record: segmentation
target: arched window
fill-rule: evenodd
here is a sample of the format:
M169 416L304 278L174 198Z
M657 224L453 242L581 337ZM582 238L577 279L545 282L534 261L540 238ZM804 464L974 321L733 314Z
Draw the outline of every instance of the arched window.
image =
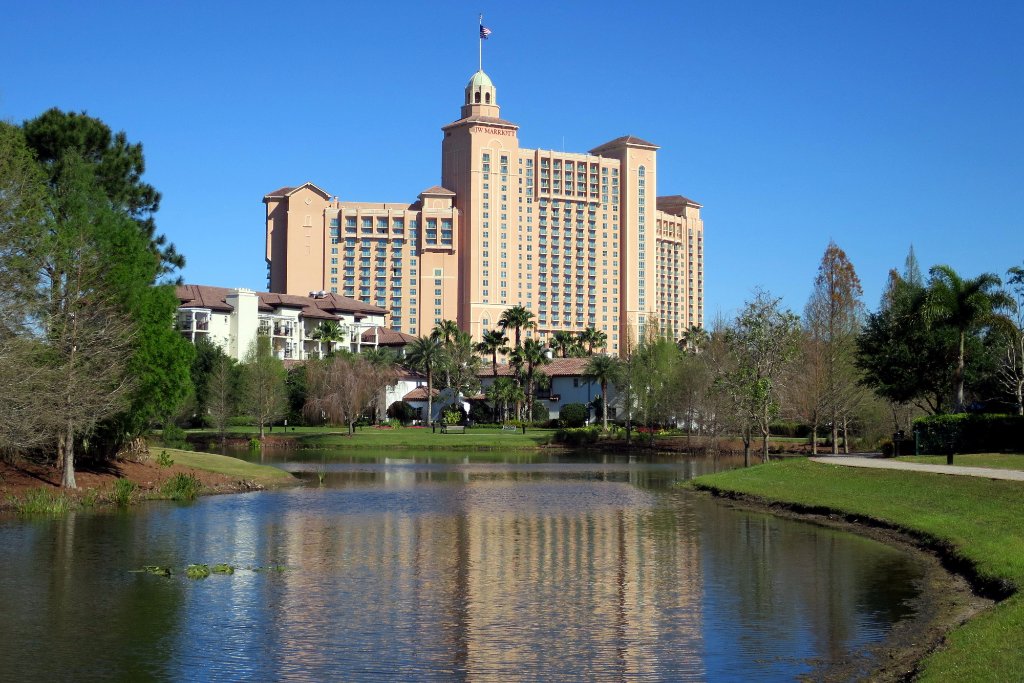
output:
M488 331L490 326L489 325L489 319L487 318L483 318L481 322L481 324L483 331Z
M645 177L645 168L644 166L640 166L638 170L638 176L641 177Z
M490 105L491 99L490 93L486 93L485 96L485 102Z
M481 100L481 96L479 91L477 91L474 96L474 99L475 103L479 104Z

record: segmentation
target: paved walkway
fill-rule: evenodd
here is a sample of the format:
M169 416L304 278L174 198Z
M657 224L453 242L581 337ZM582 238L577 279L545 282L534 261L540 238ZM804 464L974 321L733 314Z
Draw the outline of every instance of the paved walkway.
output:
M1024 481L1024 471L989 468L927 464L921 464L888 459L857 456L825 456L809 458L815 462L855 467L899 470L979 477L993 479Z

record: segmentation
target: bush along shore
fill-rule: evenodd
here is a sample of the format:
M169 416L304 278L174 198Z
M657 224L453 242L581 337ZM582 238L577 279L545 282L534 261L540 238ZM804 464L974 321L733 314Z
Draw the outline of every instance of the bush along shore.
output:
M965 576L977 593L995 600L997 604L951 630L941 642L933 644L910 675L924 681L1003 681L1024 679L1024 598L1018 588L1024 584L1024 488L1017 482L884 470L855 469L815 463L800 459L703 476L693 481L695 488L748 503L810 515L838 516L852 523L899 531L916 545L937 554L946 567Z
M109 506L124 508L141 501L163 499L190 501L200 495L249 491L300 483L290 474L277 468L245 462L238 459L219 455L152 446L149 455L137 459L105 463L97 469L83 468L78 474L79 488L70 490L60 488L61 474L58 469L28 462L0 463L0 510L10 510L22 515L60 515L75 510Z

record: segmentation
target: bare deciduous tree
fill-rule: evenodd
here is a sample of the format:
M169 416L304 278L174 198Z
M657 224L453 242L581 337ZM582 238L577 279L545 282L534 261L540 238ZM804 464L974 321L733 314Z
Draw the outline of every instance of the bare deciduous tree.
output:
M393 367L376 365L359 356L351 357L337 356L322 362L309 364L308 369L308 392L304 413L313 420L325 419L334 424L346 424L350 435L354 433L354 425L361 415L373 402L384 388L395 381L395 371Z

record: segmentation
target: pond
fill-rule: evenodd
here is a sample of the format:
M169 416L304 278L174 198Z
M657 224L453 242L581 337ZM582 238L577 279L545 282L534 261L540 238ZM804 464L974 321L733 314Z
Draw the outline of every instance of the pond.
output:
M914 618L925 569L921 559L870 539L731 507L670 485L696 474L735 464L727 461L515 453L419 454L288 452L270 462L300 474L307 485L286 490L206 497L189 505L149 502L126 512L79 513L55 520L0 519L1 678L47 680L657 680L787 680L817 676L863 652L858 671L870 671L870 647L884 641L896 623ZM236 573L190 581L183 570L190 563L231 563ZM170 566L171 577L132 572L146 565Z

